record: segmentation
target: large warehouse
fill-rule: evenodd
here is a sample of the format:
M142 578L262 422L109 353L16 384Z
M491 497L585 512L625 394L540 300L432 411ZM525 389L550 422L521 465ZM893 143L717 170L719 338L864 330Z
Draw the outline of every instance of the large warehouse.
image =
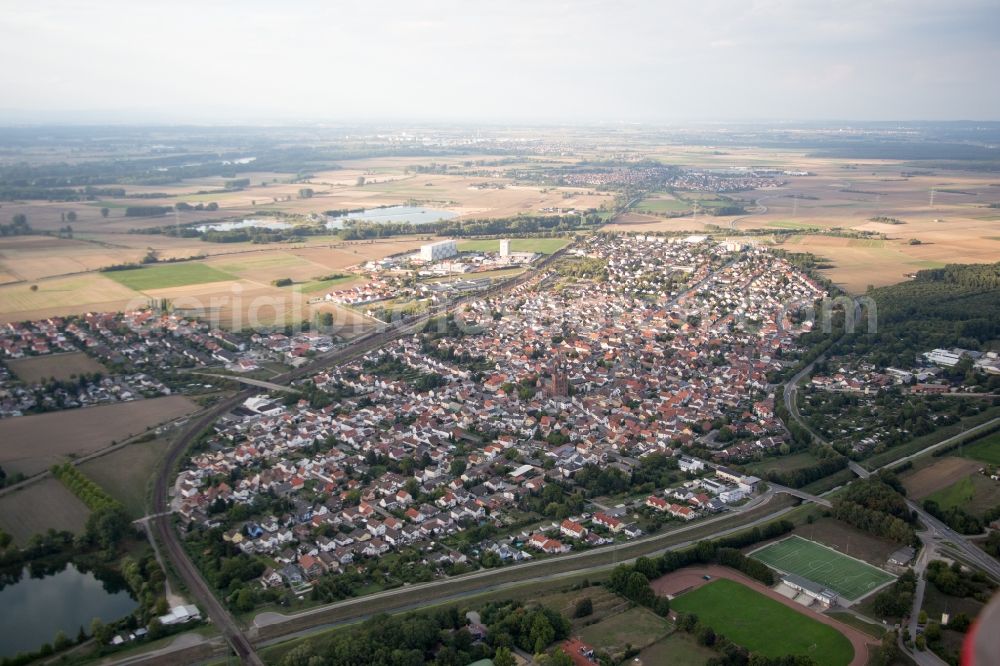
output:
M454 256L458 253L457 248L456 241L452 240L446 240L424 245L420 247L420 258L425 261L436 261Z

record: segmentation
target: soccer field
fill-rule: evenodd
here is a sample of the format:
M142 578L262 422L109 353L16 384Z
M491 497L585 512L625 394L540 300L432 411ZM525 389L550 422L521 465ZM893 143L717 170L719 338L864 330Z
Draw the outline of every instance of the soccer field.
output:
M856 600L875 589L893 580L894 576L869 564L844 555L832 549L812 541L796 536L766 546L750 554L754 558L784 573L797 575L829 588L848 600Z

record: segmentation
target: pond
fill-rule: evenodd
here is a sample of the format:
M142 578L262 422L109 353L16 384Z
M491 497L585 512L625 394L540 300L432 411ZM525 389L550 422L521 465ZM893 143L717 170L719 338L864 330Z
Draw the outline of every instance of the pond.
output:
M338 217L328 217L327 228L334 229L343 228L345 221L365 221L375 223L397 223L426 224L458 217L458 213L451 211L402 205L397 205L352 212Z
M250 228L283 229L288 229L292 227L291 223L271 219L249 218L239 221L232 221L200 225L195 228L200 232L215 231L229 231Z
M58 631L63 631L71 640L75 639L81 626L89 633L91 621L97 617L108 623L130 614L138 606L123 581L106 577L103 582L91 572L82 571L72 564L66 564L62 569L33 570L28 567L4 576L0 581L0 646L0 657L11 656L23 651L34 651L46 643L51 643Z

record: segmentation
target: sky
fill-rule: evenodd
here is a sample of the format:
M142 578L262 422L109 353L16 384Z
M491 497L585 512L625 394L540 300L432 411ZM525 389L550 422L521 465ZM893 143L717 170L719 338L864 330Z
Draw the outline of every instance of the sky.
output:
M4 0L0 27L0 122L195 122L228 123L398 121L473 122L633 122L664 123L734 120L1000 120L1000 3L995 0L841 0L636 1L406 0L339 1L190 0Z

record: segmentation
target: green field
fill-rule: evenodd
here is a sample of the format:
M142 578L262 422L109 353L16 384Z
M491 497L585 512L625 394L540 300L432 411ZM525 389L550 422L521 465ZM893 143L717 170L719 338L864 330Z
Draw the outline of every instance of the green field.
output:
M775 221L767 222L765 226L769 227L794 230L817 230L821 228L820 226L789 220L777 220Z
M962 447L962 456L995 465L1000 465L1000 432L995 432L971 443Z
M854 650L848 639L833 628L808 617L805 610L799 612L734 581L719 579L673 599L671 606L675 611L696 614L701 622L752 652L774 658L790 655L805 655L810 657L820 666L846 666L853 658Z
M293 284L292 288L301 290L304 293L311 293L319 291L327 291L334 287L342 285L356 280L358 276L352 274L348 274L338 278L325 279Z
M975 494L975 488L971 477L966 477L953 484L931 494L926 499L933 500L943 509L948 509L954 507L963 507L970 503Z
M165 439L154 439L149 441L133 443L103 456L81 463L79 469L116 499L122 503L131 516L138 519L145 514L145 508L147 485L168 444Z
M639 202L635 207L636 212L664 213L669 212L683 212L691 209L692 205L684 201L671 198L659 198L655 197L646 198Z
M752 557L782 572L800 576L831 589L847 599L854 600L893 580L894 576L873 566L842 554L835 550L801 537L793 536L787 539L770 544L752 553Z
M974 473L944 488L933 493L925 499L934 500L943 509L958 507L973 515L980 515L986 511L1000 504L1000 483L995 481L982 474Z
M558 238L512 238L510 245L511 252L535 252L543 254L552 254L570 243L570 239ZM474 240L462 241L457 244L458 252L499 252L500 239L494 240Z
M711 659L718 656L712 649L698 644L693 636L682 632L675 632L644 649L640 654L640 660L645 664L668 664L672 666L703 666Z
M826 614L840 622L853 627L873 637L881 639L886 634L887 630L883 625L864 620L852 613L848 612L829 612Z
M125 286L138 291L224 281L233 280L234 276L204 264L195 262L186 262L182 263L167 264L117 271L110 271L103 274Z
M670 633L671 627L668 621L641 607L635 607L584 627L578 631L580 639L589 644L612 653L625 651L627 645L639 648L649 645Z
M762 477L766 477L769 472L774 471L785 472L812 466L817 464L818 460L815 455L808 451L802 451L782 456L777 456L766 458L761 461L755 461L744 466L748 473Z

